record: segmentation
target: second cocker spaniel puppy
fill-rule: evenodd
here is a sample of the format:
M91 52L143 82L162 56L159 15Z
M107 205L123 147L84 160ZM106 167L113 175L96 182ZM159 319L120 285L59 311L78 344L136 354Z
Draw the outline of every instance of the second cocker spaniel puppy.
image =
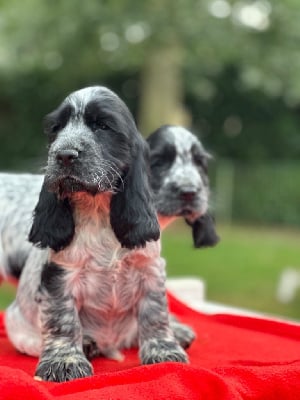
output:
M155 196L155 205L158 215L161 228L163 228L179 217L183 217L189 225L191 225L195 247L215 246L218 242L219 238L215 230L214 220L209 212L209 205L210 191L208 175L208 162L211 156L205 149L197 137L184 127L171 125L164 125L151 134L147 139L150 149L151 183Z

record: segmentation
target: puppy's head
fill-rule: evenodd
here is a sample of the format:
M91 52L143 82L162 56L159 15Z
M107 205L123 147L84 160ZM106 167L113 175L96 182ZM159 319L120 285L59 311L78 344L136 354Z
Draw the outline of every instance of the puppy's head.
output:
M214 231L213 218L201 218L208 213L210 191L208 175L208 162L211 156L204 148L198 138L186 129L180 126L164 125L150 135L147 139L150 149L151 180L151 184L154 191L156 209L161 219L166 223L177 217L184 217L187 222L191 225L197 225L193 231L194 243L196 247L202 247L201 243L208 245L214 245L218 240L216 235L211 235L204 240L198 240L199 224L200 219L202 228L206 227L208 232Z
M57 109L45 117L45 131L49 141L48 161L44 183L38 204L35 210L33 225L28 239L44 248L48 246L56 250L63 248L72 240L74 233L74 223L72 209L72 195L77 192L85 192L91 195L108 192L112 193L110 208L110 219L113 231L122 245L129 248L144 246L146 241L159 239L159 229L148 178L148 147L137 130L132 116L125 104L116 94L104 87L96 86L83 89L70 94ZM67 225L69 229L62 228Z

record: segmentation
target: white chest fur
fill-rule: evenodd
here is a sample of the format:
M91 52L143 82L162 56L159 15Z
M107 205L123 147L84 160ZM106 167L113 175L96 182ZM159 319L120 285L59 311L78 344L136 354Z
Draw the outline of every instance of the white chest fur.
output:
M85 199L78 197L76 203L75 221L76 231L73 241L67 248L60 252L51 254L50 260L63 267L67 272L66 290L71 293L76 302L84 332L95 339L99 347L104 351L108 349L116 349L130 345L136 336L137 328L136 316L138 304L145 291L151 289L151 285L155 286L159 275L164 276L164 262L159 258L160 246L159 242L149 242L144 249L131 250L121 247L110 226L109 213L109 203L110 199L106 194Z

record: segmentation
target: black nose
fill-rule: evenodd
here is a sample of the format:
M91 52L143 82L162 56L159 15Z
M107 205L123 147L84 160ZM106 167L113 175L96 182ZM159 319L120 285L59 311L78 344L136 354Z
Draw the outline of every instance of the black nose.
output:
M56 155L56 159L59 164L64 166L68 166L72 164L78 157L79 155L78 151L69 149L67 150L60 150Z
M197 191L195 189L189 188L182 188L180 191L179 195L181 200L186 201L192 201L196 197Z

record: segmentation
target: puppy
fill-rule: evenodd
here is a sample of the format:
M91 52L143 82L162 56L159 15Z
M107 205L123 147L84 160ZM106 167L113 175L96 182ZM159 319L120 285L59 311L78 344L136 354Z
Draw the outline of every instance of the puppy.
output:
M115 93L104 87L89 87L70 94L57 109L45 118L45 129L49 142L48 160L45 177L35 210L29 240L39 247L30 247L19 283L16 299L6 312L5 324L9 338L19 351L40 358L35 375L44 380L61 382L91 375L93 371L87 356L100 355L116 359L122 359L121 349L139 345L140 360L144 364L168 361L187 362L187 355L176 339L176 328L170 324L165 290L165 262L160 256L159 227L149 185L147 148L136 127L128 108Z
M198 248L208 246L213 246L218 243L219 238L215 230L214 221L208 210L210 192L208 174L208 162L211 156L205 149L196 136L186 129L180 126L164 125L151 134L147 139L150 149L151 185L153 189L156 209L158 213L159 222L162 229L179 217L184 217L185 221L192 227L194 246Z

